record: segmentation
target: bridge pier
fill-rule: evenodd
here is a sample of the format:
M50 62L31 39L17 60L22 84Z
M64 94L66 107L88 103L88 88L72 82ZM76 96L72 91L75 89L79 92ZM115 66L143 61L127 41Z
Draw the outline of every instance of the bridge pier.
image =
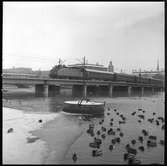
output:
M141 87L141 96L144 96L144 87Z
M83 88L83 94L84 100L86 98L87 94L87 85L84 85Z
M60 94L60 86L50 85L48 87L48 96L51 97L49 96L54 96L58 94Z
M48 95L48 85L38 84L36 85L35 86L35 92L36 96L43 96L47 97Z
M132 87L130 86L128 86L128 95L130 98L132 91Z
M35 92L36 96L42 96L40 97L44 96L43 97L55 96L55 95L60 93L60 87L59 86L51 85L42 84L38 84L36 85L35 86Z
M113 97L113 86L111 84L109 87L109 97Z
M152 89L152 94L155 94L155 90L153 86Z

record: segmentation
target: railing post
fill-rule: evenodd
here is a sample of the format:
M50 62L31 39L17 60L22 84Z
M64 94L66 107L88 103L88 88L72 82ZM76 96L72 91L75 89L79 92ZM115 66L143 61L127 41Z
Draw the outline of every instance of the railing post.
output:
M49 86L45 84L44 87L44 93L43 91L44 97L48 97L49 91Z

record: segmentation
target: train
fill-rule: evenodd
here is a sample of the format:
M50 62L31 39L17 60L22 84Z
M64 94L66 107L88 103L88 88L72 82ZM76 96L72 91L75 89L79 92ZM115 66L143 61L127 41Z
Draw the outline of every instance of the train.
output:
M151 78L144 77L140 76L133 75L121 73L118 73L106 71L102 71L91 69L85 68L69 67L66 67L59 69L56 74L56 78L63 79L80 79L80 80L84 78L84 79L89 80L97 80L110 81L114 81L119 82L117 81L125 82L136 83L153 84L161 84L163 83L162 80Z

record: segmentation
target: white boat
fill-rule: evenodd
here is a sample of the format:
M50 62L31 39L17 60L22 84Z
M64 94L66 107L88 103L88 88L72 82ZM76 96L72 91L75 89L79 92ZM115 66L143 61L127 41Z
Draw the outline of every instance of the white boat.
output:
M105 102L103 103L92 101L88 100L86 96L87 96L85 92L83 99L79 100L69 101L65 101L64 104L63 111L69 113L78 114L82 114L95 115L104 114L105 106ZM84 77L84 72L85 70L83 70L83 85L86 85L86 81ZM84 62L83 69L84 69L85 63L85 56L84 58Z
M89 114L87 115L93 114L91 115L98 114L104 114L104 112L105 108L104 110L105 104L103 103L97 102L85 100L77 100L75 101L65 101L64 104L63 111L66 112L76 114Z

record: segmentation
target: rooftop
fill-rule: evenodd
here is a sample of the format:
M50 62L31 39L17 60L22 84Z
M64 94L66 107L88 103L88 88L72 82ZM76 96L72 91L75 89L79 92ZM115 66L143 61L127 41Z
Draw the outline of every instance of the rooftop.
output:
M82 64L71 64L73 65L68 65L68 67L79 67L84 65L85 66L90 67L94 67L107 68L102 65L96 64L84 64L86 65Z

